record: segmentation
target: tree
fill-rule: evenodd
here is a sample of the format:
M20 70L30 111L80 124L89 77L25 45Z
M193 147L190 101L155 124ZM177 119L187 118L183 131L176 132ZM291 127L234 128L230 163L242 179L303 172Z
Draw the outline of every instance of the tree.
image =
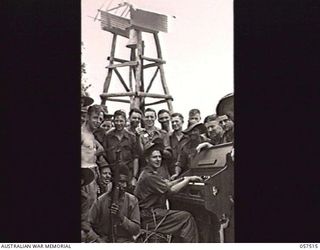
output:
M85 76L87 72L86 71L86 66L85 62L82 62L81 65L81 94L86 96L90 96L89 95L87 91L88 88L91 87L91 84L87 84L87 80L86 76ZM81 53L82 55L82 50L85 50L85 47L83 42L81 42Z

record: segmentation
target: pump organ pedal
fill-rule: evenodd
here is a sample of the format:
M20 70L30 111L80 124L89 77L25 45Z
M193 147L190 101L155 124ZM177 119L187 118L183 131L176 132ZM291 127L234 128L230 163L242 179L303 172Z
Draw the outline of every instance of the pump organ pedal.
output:
M200 242L234 242L234 218L233 214L234 196L233 183L234 169L230 154L233 147L233 143L224 143L200 152L192 161L190 169L181 176L190 176L194 175L201 176L205 182L195 182L190 184L177 194L173 195L169 198L170 204L170 209L183 210L188 211L193 214L196 220L199 232Z

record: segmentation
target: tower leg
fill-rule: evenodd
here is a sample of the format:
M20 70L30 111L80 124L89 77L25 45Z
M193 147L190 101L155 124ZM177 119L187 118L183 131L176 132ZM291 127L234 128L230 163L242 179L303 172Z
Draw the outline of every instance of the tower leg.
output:
M166 80L164 72L163 64L161 64L160 66L159 64L160 75L162 86L165 94L168 95L169 95L169 91L168 87L166 83ZM158 33L154 33L155 45L156 43L157 54L159 59L163 59L159 40ZM172 100L167 100L167 102L168 108L170 112L173 112Z
M141 56L143 55L143 51L142 36L141 31L137 31L137 55L136 59L137 59L139 63L138 64L136 67L135 82L135 90L136 92L140 92L143 91L142 86L142 82L143 68L142 60ZM143 101L141 96L134 96L133 101L133 107L143 110L144 105L144 101Z
M112 76L112 73L113 69L109 67L107 76L104 83L103 93L107 93L109 89ZM117 36L116 34L113 34L113 37L111 51L109 61L109 65L113 64L115 52ZM102 98L101 103L103 105L105 105L106 101L107 100Z

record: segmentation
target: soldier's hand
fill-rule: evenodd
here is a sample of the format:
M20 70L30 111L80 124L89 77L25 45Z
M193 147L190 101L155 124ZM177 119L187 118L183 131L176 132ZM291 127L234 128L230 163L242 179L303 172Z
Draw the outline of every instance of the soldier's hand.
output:
M146 131L144 128L138 127L135 129L136 131L139 135L143 132Z
M119 221L122 222L124 218L122 217L124 216L120 215L119 207L120 206L114 203L112 204L110 209L112 214L118 217Z
M190 176L189 179L189 181L194 182L203 182L203 179L201 177L197 176Z
M175 180L178 176L180 174L175 173L177 174L173 174L170 178L170 180Z
M114 203L112 204L110 209L112 214L117 215L119 214L119 205L118 205Z
M203 149L208 148L212 145L211 144L207 142L202 142L204 143L200 143L196 148L197 153L198 153Z

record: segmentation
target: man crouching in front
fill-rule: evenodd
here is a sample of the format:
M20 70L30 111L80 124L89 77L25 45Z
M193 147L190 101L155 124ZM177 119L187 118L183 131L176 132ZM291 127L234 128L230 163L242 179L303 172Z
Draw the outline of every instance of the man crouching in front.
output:
M157 174L157 169L161 166L162 156L162 144L151 143L145 149L144 155L145 155L147 165L139 177L135 191L135 194L139 201L142 225L149 230L154 230L156 227L156 232L173 235L175 240L176 239L182 240L183 242L194 243L198 242L198 231L195 220L190 213L185 211L171 210L166 209L166 199L167 195L178 192L190 182L203 181L199 176L190 176L171 181L164 179Z
M109 242L113 242L112 239L116 238L115 242L120 243L125 243L134 242L133 236L138 234L140 230L140 213L137 198L131 194L125 192L128 184L128 167L121 165L119 166L119 197L118 204L112 202L112 192L108 191L99 197L97 201L93 205L90 211L89 219L91 227L89 234L90 242L102 243ZM111 229L116 225L116 229L115 232ZM115 218L117 219L113 221L111 217ZM114 232L117 235L113 235Z

